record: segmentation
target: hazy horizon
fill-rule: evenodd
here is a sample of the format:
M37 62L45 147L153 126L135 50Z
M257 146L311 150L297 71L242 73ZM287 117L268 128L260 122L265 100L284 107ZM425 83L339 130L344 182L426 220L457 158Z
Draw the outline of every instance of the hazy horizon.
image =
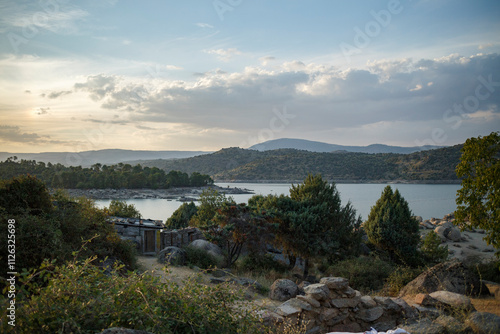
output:
M229 147L247 147L269 140L283 138L302 139L346 146L366 146L374 144L408 147L428 145L450 146L462 143L468 138L487 135L500 128L500 2L459 0L311 1L216 0L195 3L155 1L142 2L113 0L71 2L66 0L22 1L7 0L0 4L0 151L16 153L75 152L108 149L159 151L214 151Z

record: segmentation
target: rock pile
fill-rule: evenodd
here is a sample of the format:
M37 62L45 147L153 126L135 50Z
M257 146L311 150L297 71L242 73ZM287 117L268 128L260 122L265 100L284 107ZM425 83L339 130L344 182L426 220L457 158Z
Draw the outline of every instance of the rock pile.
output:
M351 288L347 279L338 277L323 277L318 284L310 284L304 288L305 295L297 295L277 307L274 312L267 312L264 316L264 320L269 324L283 325L289 323L305 322L307 327L307 334L322 333L332 331L360 332L374 328L380 331L384 331L395 328L406 319L413 318L418 314L402 299L386 297L376 297L364 296L358 291Z

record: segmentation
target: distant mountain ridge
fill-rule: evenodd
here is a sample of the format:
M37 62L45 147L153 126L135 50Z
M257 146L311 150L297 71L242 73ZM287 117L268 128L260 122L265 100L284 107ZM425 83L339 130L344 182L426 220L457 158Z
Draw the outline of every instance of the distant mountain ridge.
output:
M35 160L38 162L42 162L55 164L59 163L66 166L77 166L88 167L98 163L105 165L110 165L132 161L139 163L143 160L152 160L163 159L167 160L188 158L200 155L212 153L204 151L158 151L136 150L106 149L99 150L76 152L53 152L31 153L16 153L0 152L0 160L4 162L7 158L15 156L20 160Z
M190 174L195 171L209 175L217 182L293 182L304 179L309 173L314 174L320 173L324 178L338 182L387 182L394 181L424 183L457 183L458 179L455 173L455 168L459 161L461 154L460 150L463 145L456 145L449 147L417 152L409 154L383 153L374 154L350 152L341 153L331 152L315 152L293 149L281 149L266 151L261 151L237 148L226 148L213 153L184 159L170 160L153 160L141 162L143 166L156 167L166 171L177 170Z
M280 139L271 140L251 146L249 149L260 151L267 151L279 149L291 149L304 150L314 152L326 153L339 151L359 153L369 153L373 154L380 153L388 153L407 154L434 149L442 148L444 146L433 146L429 145L417 147L409 147L393 146L381 144L374 144L366 146L345 146L301 139L282 138Z

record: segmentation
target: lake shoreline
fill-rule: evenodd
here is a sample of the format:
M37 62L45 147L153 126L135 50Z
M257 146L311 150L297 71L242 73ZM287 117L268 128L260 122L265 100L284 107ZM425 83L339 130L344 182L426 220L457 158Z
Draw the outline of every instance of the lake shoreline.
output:
M200 187L181 187L165 189L63 189L72 197L84 197L101 200L107 200L150 199L164 199L184 201L197 201L199 196L205 190L214 189L227 195L244 194L254 194L254 192L248 189L236 187L222 187L215 185L210 186Z
M333 180L337 184L426 184L430 185L435 184L461 184L461 180L353 180L343 179L341 180ZM263 183L270 184L298 184L304 182L304 180L239 180L231 180L217 179L213 181L216 183L240 183L259 184ZM332 182L332 180L327 181Z

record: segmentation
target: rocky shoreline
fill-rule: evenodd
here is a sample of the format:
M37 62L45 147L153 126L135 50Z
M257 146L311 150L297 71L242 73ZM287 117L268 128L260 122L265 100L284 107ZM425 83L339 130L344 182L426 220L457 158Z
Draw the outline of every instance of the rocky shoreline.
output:
M198 187L184 187L165 189L64 189L71 197L86 197L94 199L114 199L118 200L135 199L167 199L185 201L197 201L199 196L205 190L210 189L214 189L226 195L243 194L253 194L253 191L244 188L234 187L221 187L213 185L214 186Z

